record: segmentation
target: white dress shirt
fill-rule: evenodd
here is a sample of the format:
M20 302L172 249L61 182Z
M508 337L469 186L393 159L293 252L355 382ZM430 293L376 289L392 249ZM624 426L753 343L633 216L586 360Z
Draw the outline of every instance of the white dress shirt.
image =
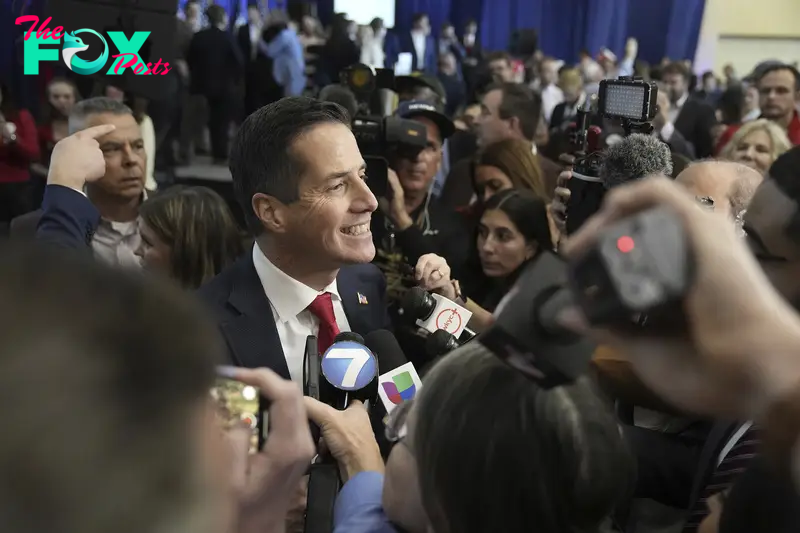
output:
M351 331L339 294L336 280L320 292L294 279L279 269L268 260L256 243L253 248L253 260L255 268L271 306L275 323L292 381L302 385L303 375L303 362L307 335L318 335L319 321L307 308L320 293L331 292L335 319L340 331Z
M669 120L672 124L675 124L680 113L689 96L687 93L671 106L668 114Z
M545 120L549 124L553 112L556 106L564 101L564 95L562 90L554 84L550 84L541 91L542 104L542 108Z
M427 36L423 32L413 31L411 33L413 44L417 58L417 70L421 70L425 68L425 57Z
M262 32L262 26L257 24L248 24L250 41L250 57L249 59L254 61L257 58L259 50L259 43L261 42Z

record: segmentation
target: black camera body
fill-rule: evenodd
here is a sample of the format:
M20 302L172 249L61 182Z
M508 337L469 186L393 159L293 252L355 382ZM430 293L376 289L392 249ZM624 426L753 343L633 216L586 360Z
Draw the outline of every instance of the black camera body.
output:
M585 104L577 113L576 124L570 139L575 160L573 168L573 179L569 180L570 199L567 206L567 217L566 224L567 234L573 234L590 217L600 209L606 189L600 175L603 164L603 159L600 147L600 129L595 126L590 126L591 118L595 111L592 102L588 97ZM658 89L654 82L647 82L640 78L622 77L616 80L604 80L600 82L596 113L602 117L622 124L626 136L632 133L651 133L653 128L651 123L656 114Z
M391 116L384 116L378 89L395 90L394 72L390 69L375 69L363 64L354 64L343 71L341 81L354 93L359 106L357 114L353 117L351 129L357 141L359 149L367 165L368 184L373 194L379 197L391 197L391 190L388 184L388 175L389 161L399 157L413 158L426 147L427 133L424 125L414 121Z

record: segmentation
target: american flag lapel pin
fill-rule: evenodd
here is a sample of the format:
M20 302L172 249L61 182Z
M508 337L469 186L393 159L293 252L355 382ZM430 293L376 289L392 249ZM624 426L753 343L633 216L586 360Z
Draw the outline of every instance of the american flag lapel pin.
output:
M366 296L365 296L359 292L358 294L357 292L358 303L361 305L367 305L368 303Z

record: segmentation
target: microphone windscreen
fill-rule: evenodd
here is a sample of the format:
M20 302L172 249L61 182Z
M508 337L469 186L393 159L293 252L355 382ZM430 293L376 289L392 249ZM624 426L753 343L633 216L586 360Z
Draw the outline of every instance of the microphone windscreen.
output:
M365 344L364 339L360 334L353 332L341 332L337 334L334 340L334 343L339 342L343 342L348 341L353 342L364 345Z
M394 335L389 330L376 330L367 334L365 338L365 345L374 353L378 360L378 368L380 374L384 374L393 370L407 363L408 361Z
M663 174L670 177L673 169L671 153L668 145L656 137L642 134L632 134L607 149L600 173L604 186L608 189L655 174Z
M403 299L401 306L404 313L410 318L415 320L424 318L428 310L426 304L427 300L430 298L426 291L420 287L412 287L407 292Z

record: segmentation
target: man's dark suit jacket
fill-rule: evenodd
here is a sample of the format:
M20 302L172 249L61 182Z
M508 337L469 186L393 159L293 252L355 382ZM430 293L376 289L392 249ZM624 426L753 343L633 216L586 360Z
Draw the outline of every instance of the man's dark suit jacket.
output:
M245 256L198 290L198 294L214 314L218 326L226 342L231 362L236 365L250 368L268 367L286 379L291 379L270 304L254 266L251 249ZM337 277L338 289L349 324L353 331L363 336L377 329L391 329L385 296L386 284L382 273L372 263L342 267Z
M27 217L19 227L20 231L30 229L31 225L36 221L35 236L37 240L56 246L73 249L90 251L92 238L100 222L100 214L88 198L81 193L70 188L58 185L48 185L45 190L44 198L41 211L30 213L22 217Z
M714 146L711 130L717 123L716 116L713 108L705 102L694 99L690 97L685 102L674 124L676 130L689 142L693 145L696 157L702 159L713 156Z
M237 45L242 53L245 64L245 111L248 115L263 106L283 98L283 89L275 80L273 76L273 60L259 49L253 57L253 44L250 37L250 26L246 24L239 28L237 35ZM262 31L261 38L267 40L264 35L272 32L269 27Z
M200 31L194 35L190 45L187 60L191 75L191 81L190 90L192 94L201 94L207 97L223 97L231 92L234 81L240 77L244 66L244 59L236 43L230 34L215 27L211 27Z
M434 38L430 34L426 38L424 58L418 58L412 35L410 31L398 33L397 38L399 53L410 53L412 56L412 71L422 71L432 76L436 75L438 68L438 51L437 44ZM419 68L420 59L424 59L424 69Z

